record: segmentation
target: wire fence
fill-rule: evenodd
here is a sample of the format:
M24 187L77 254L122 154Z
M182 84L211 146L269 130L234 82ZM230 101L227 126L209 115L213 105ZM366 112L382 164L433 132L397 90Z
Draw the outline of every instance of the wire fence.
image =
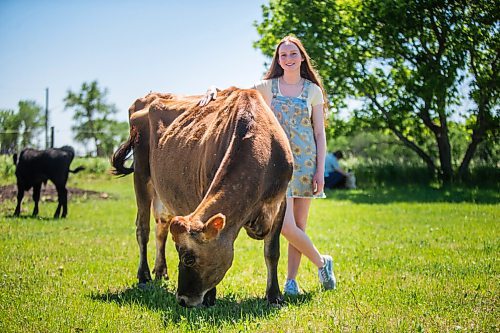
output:
M71 145L75 150L76 156L96 156L97 152L96 144L92 137L96 135L109 135L109 133L105 131L78 131L79 134L87 134L91 137L84 141L74 139L75 131L63 129L59 130L52 126L47 138L43 130L38 129L25 131L13 130L4 130L0 131L0 155L11 155L19 152L25 148L45 149L67 145Z

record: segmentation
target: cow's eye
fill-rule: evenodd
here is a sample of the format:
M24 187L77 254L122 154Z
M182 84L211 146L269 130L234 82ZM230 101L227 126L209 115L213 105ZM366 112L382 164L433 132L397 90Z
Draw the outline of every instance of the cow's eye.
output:
M191 254L187 253L182 256L181 260L184 266L189 267L190 267L194 266L195 262L196 262L195 257Z

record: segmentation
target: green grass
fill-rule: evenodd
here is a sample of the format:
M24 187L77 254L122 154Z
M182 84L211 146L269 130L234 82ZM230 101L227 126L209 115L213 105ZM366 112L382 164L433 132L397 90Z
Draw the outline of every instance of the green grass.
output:
M263 256L263 243L249 239L243 231L235 244L235 261L218 288L218 301L212 308L186 309L177 305L174 296L177 279L177 255L169 236L167 248L170 281L153 283L144 291L135 284L138 258L134 221L136 211L131 177L116 179L106 176L95 177L85 173L70 177L69 186L109 192L111 199L76 199L70 201L68 218L63 220L50 219L56 207L55 203L40 203L40 219L29 218L33 203L24 203L23 218L12 218L15 201L4 202L0 211L0 332L192 332L321 332L334 331L419 332L496 331L500 330L499 295L500 197L496 190L466 189L442 190L422 187L392 188L331 192L328 199L314 201L311 211L308 232L319 250L334 257L339 290L324 293L320 290L315 267L304 258L297 278L305 294L290 299L284 308L269 307L264 300L266 274ZM284 283L286 268L286 242L282 241L282 257L279 268L280 285ZM150 267L154 262L154 237L150 239L149 249Z

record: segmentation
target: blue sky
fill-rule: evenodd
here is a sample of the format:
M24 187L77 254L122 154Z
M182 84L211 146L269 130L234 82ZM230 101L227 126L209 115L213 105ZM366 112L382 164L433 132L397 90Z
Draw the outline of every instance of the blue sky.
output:
M232 0L188 1L76 0L72 1L56 0L0 0L0 109L17 109L18 100L30 99L45 107L45 88L49 88L50 125L55 127L55 147L73 143L71 129L73 123L71 111L64 111L63 99L68 89L79 91L82 83L98 80L100 87L108 89L108 102L115 104L119 110L116 119L127 121L127 109L134 100L150 91L171 92L182 94L201 94L212 84L222 88L230 86L248 87L261 78L265 70L264 63L267 59L251 45L259 38L252 23L262 17L261 5L268 2L263 0L239 1ZM77 147L78 152L83 153L83 147Z

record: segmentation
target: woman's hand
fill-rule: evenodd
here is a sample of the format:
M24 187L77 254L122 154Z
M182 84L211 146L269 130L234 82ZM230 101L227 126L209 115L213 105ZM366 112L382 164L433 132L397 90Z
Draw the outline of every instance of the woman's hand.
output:
M324 173L322 172L316 172L314 176L313 177L313 194L316 195L322 193L324 189L324 183L325 185L324 177Z
M216 99L217 97L217 88L214 86L210 86L207 91L204 97L200 100L198 104L199 106L203 106L208 105L211 101Z

